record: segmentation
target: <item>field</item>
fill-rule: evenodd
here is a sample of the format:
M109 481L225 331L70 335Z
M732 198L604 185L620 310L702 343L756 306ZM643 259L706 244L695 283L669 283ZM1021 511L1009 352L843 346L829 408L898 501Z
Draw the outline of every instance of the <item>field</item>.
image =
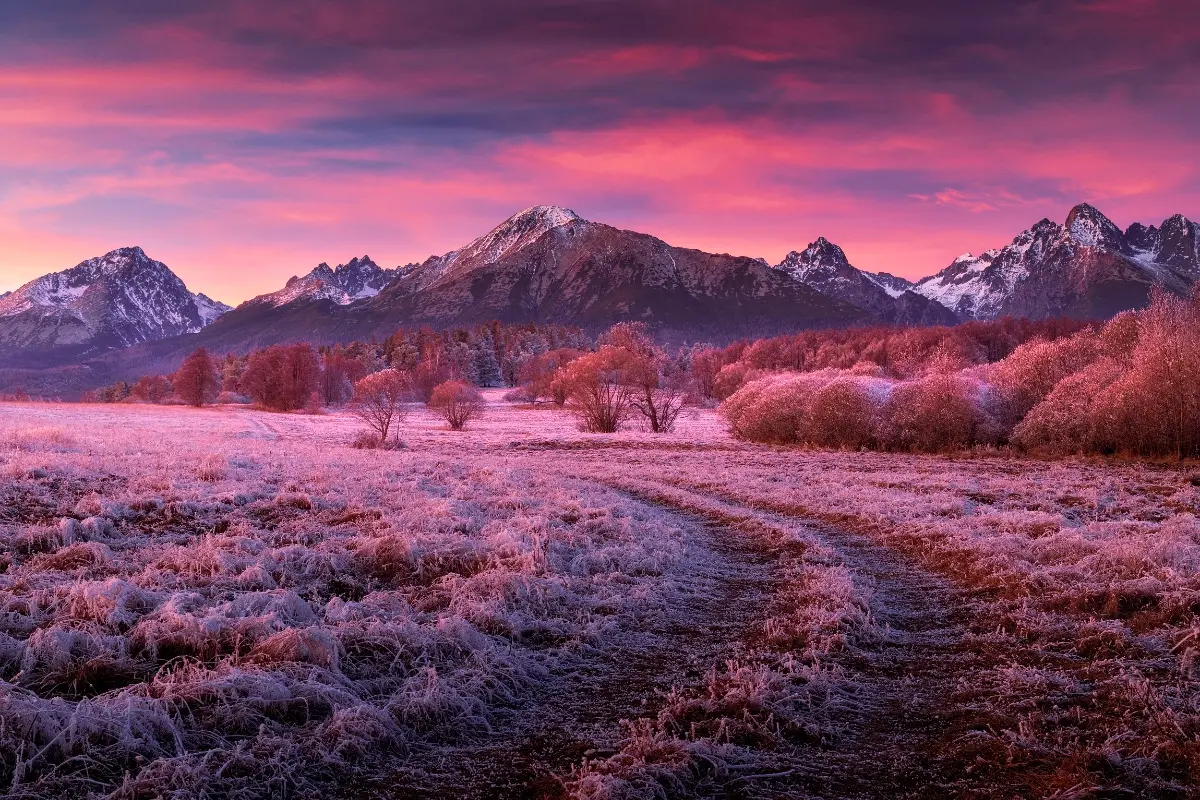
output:
M486 417L458 433L415 406L402 428L403 451L349 448L360 423L348 414L275 414L242 408L0 403L0 792L6 797L652 798L657 797L1191 797L1200 781L1200 524L1200 473L1187 466L1107 461L1035 461L988 453L952 457L776 448L733 440L714 411L694 411L672 435L581 433L568 413L510 405L490 391Z

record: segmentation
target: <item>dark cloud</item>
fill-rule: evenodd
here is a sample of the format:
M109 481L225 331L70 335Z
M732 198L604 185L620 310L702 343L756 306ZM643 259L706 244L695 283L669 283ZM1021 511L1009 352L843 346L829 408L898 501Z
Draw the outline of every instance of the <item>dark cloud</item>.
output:
M380 114L370 125L386 131L460 128L502 135L597 123L607 116L669 110L720 110L734 117L776 116L799 121L816 116L863 113L850 105L802 103L782 88L794 80L867 92L875 88L949 92L967 107L1012 107L1067 96L1127 91L1135 101L1152 105L1165 87L1195 79L1200 56L1200 4L1191 1L1145 2L868 2L829 3L595 0L518 2L447 0L440 2L240 2L6 3L0 4L0 40L8 43L9 58L54 57L104 63L182 58L214 64L231 64L277 76L353 75L381 89L396 86L400 109L376 96ZM343 121L363 123L362 114Z
M260 245L277 256L333 239L410 259L450 249L498 217L535 202L579 204L579 212L700 246L772 256L824 234L865 253L863 265L915 271L960 253L964 229L990 247L1044 214L1058 218L1076 201L1090 198L1129 221L1197 211L1197 127L1200 123L1200 4L1195 0L915 1L828 0L445 0L416 2L281 0L196 0L117 2L0 0L0 237L27 236L29 254L80 230L148 231L205 264L215 241L235 252ZM932 230L914 251L914 230ZM787 225L786 242L771 236Z

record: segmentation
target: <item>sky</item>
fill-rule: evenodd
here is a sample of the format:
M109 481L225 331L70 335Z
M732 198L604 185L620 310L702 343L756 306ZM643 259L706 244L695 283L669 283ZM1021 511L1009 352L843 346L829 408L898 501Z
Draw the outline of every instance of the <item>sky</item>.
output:
M1076 202L1089 201L1123 227L1134 221L1157 223L1174 213L1200 218L1200 4L1192 0L1074 0L1039 2L687 0L441 0L430 2L243 0L91 2L87 0L0 0L0 291L121 246L138 245L171 267L192 289L231 303L279 288L289 276L366 253L387 268L456 249L531 204L563 205L588 219L654 234L675 245L778 260L822 235L842 246L853 264L914 278L934 273L960 253L1000 246L1044 216L1061 221Z

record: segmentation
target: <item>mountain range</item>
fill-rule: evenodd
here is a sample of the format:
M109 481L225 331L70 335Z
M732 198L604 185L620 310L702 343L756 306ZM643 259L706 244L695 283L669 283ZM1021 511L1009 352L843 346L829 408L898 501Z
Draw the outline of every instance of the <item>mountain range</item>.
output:
M1006 316L1037 318L1065 317L1105 319L1127 309L1145 306L1154 285L1183 296L1200 277L1200 226L1177 214L1156 227L1135 223L1123 232L1093 206L1081 204L1072 209L1063 225L1044 219L1017 236L1008 246L978 255L964 254L941 272L915 283L913 290L948 307L964 318L991 319Z
M193 294L165 264L149 258L139 247L128 247L86 261L64 271L44 275L0 297L0 343L9 361L22 360L36 363L55 362L155 340L196 333L231 309L201 294Z
M1136 223L1123 231L1092 206L1083 203L1072 209L1062 225L1044 218L1002 248L961 256L940 272L916 282L854 268L841 248L822 237L771 266L766 260L674 247L652 236L585 220L568 209L546 205L525 209L460 249L398 268L384 269L365 255L333 268L323 263L272 293L256 297L233 309L189 290L169 268L132 246L37 279L0 298L0 367L51 367L71 364L170 363L198 345L231 352L298 338L327 343L384 334L406 326L450 327L494 320L572 324L594 332L622 320L644 320L665 339L717 341L818 327L871 324L928 325L1007 316L1101 318L1145 304L1154 285L1184 295L1200 277L1200 226L1177 214L1156 227ZM0 386L14 382L0 374Z

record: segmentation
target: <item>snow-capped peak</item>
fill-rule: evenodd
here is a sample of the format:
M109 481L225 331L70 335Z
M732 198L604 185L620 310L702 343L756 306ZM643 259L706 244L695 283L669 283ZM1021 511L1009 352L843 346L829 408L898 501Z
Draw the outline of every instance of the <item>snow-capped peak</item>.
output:
M823 237L819 237L802 251L791 251L777 267L803 282L811 283L815 281L830 280L839 277L845 277L856 271L849 263L843 250Z
M0 319L21 318L23 327L18 336L22 345L88 344L122 346L198 331L230 308L202 295L192 294L178 277L164 264L149 258L141 248L135 246L121 248L83 262L67 270L48 274L29 282L0 300Z
M824 262L843 263L848 263L845 253L839 246L828 241L822 236L809 245L804 252L804 256L810 261L820 260Z
M357 300L373 297L393 280L400 271L396 269L383 269L365 255L334 267L324 261L304 276L292 276L281 290L254 298L251 303L264 303L278 307L302 298L313 300L328 299L339 305L345 305Z
M572 210L556 206L534 206L517 213L486 234L452 255L454 260L479 259L493 261L510 252L518 250L532 243L551 230L584 220Z
M1124 237L1121 230L1101 212L1087 203L1081 203L1073 208L1068 215L1065 226L1071 238L1080 244L1092 247L1102 247L1117 251L1121 251Z

